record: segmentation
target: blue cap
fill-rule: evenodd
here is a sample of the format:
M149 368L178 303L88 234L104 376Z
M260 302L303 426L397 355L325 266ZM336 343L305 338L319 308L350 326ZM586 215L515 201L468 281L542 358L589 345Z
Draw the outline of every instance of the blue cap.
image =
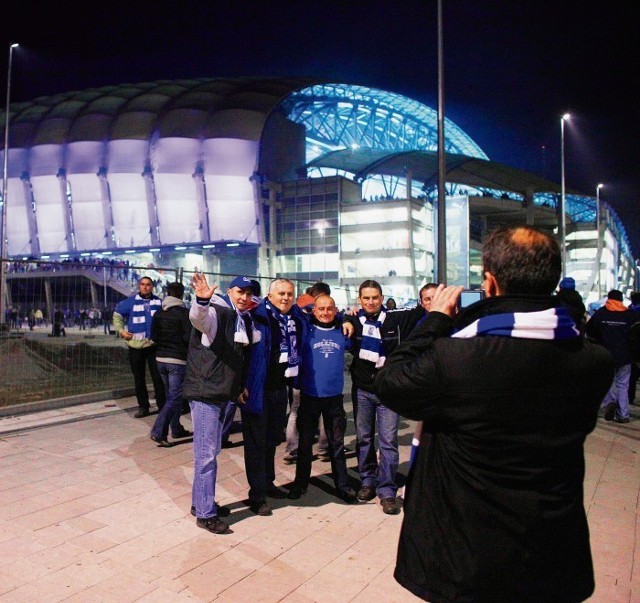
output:
M229 288L239 287L240 289L253 288L253 284L250 278L243 276L236 276L232 281L229 286Z
M565 277L560 281L559 286L560 289L571 290L575 290L576 286L576 284L574 278L570 277Z

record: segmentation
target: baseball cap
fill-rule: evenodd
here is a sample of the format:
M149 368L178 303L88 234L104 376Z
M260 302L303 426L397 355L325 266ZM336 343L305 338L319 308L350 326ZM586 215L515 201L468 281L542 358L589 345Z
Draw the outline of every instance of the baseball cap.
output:
M236 287L241 288L239 289L253 288L254 286L251 279L245 276L236 276L231 282L229 286L230 289Z
M575 290L576 284L574 278L570 277L565 277L560 281L559 286L560 289L564 289Z

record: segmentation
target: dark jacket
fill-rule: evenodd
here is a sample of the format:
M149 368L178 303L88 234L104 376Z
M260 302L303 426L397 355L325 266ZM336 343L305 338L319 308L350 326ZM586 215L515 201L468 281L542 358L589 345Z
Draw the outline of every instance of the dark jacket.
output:
M632 325L640 320L640 314L631 310L615 311L607 309L606 305L598 309L586 324L586 334L600 343L610 352L618 366L629 365L632 361L628 345L628 334Z
M210 403L222 402L236 399L245 386L248 363L251 345L244 345L234 341L237 314L233 309L214 303L204 307L194 303L191 309L192 324L196 325L206 312L217 314L217 328L212 342L208 345L203 339L203 333L194 326L190 339L183 393L185 398ZM251 328L246 331L251 338Z
M252 312L252 317L256 328L260 333L260 340L252 348L248 376L246 385L249 395L247 402L241 409L258 415L262 413L265 388L274 341L274 333L279 330L273 326L274 319L269 314L266 308L266 297ZM298 337L298 346L303 336L303 328L306 328L306 322L300 308L294 304L290 312L295 321ZM291 379L291 385L297 385L296 380Z
M399 583L416 595L434 603L449 601L500 602L576 602L587 598L595 588L587 522L583 504L584 440L596 424L598 408L612 381L614 368L611 357L602 346L579 337L563 341L488 336L465 339L450 338L453 320L440 312L430 312L427 318L389 358L375 379L376 392L387 406L407 418L424 421L424 432L418 454L409 474L395 576ZM554 297L488 297L462 313L459 323L462 327L483 315L544 310L559 303Z
M165 359L178 361L182 364L186 363L188 346L192 328L189 318L189 311L179 299L168 295L162 302L162 309L154 314L151 326L151 338L156 345L156 359L161 362Z
M405 339L425 313L421 305L408 310L402 310L388 311L381 327L381 333L385 357L389 356L400 342ZM359 358L363 329L361 322L357 316L345 315L343 321L351 323L354 327L354 333L351 338L351 345L350 352L354 355L350 368L353 384L357 387L366 391L373 392L373 382L378 370L374 362ZM378 314L373 318L377 318Z

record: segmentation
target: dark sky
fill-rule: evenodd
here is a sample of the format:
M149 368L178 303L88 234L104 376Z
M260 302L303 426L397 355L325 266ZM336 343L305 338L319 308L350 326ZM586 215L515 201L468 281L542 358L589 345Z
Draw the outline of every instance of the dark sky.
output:
M29 100L38 96L105 85L164 79L230 76L310 76L380 88L406 95L437 109L437 20L435 0L328 0L176 1L87 3L75 8L71 3L14 1L5 9L0 28L3 53L0 67L5 74L9 42L22 44L14 53L11 101ZM568 110L574 116L565 129L566 185L594 197L597 183L604 183L600 198L612 205L624 222L636 257L640 251L640 151L637 109L639 45L633 3L588 3L517 0L443 0L445 115L463 129L491 158L560 182L560 116Z

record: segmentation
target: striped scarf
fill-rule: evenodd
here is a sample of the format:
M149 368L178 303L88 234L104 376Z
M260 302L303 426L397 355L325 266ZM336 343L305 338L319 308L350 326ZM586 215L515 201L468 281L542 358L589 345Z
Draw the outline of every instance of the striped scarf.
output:
M488 335L530 339L553 340L565 340L581 336L579 332L564 306L535 312L509 313L490 315L479 319L453 334L453 338L469 338Z
M373 362L377 368L382 367L386 360L382 338L380 329L386 318L386 308L382 307L377 320L371 320L363 309L360 309L357 314L359 320L362 326L362 338L361 347L359 353L359 358Z
M268 312L278 323L280 331L280 351L279 362L288 364L285 373L285 377L294 377L298 375L299 355L298 356L297 333L296 324L293 318L289 315L284 315L269 303L264 303Z
M159 298L154 297L147 299L143 298L138 294L136 294L128 322L128 329L133 335L134 340L150 339L151 319L155 313L161 308L162 302Z

